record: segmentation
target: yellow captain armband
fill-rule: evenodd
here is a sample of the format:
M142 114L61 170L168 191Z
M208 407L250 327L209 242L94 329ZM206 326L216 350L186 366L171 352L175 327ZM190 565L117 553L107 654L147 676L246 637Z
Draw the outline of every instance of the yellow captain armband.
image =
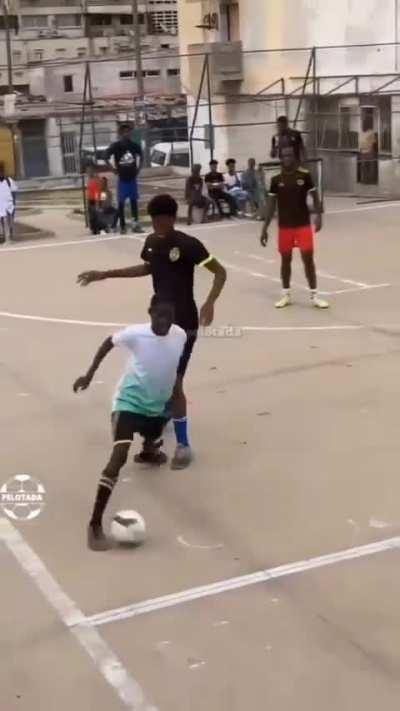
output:
M298 170L299 172L307 174L311 172L309 170L305 168L299 167Z
M200 265L197 266L202 267L206 267L210 262L214 260L214 259L213 255L209 255L205 260L198 264Z

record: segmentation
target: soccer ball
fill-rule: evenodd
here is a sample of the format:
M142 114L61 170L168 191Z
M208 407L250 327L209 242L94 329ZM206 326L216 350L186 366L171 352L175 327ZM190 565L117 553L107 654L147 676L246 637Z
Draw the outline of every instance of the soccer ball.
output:
M114 517L111 524L111 534L114 540L119 543L137 545L141 543L145 540L146 526L144 518L137 511L119 511Z

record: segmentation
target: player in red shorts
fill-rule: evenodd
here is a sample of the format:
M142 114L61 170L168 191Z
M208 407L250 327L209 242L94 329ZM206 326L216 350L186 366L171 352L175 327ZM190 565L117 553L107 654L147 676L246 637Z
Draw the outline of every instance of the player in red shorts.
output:
M267 246L268 236L268 229L278 204L279 240L279 251L281 255L281 275L283 292L282 298L275 304L276 308L283 308L291 304L290 287L292 255L295 246L300 249L306 277L310 288L311 302L316 308L325 309L330 305L318 296L317 289L317 279L314 258L314 240L309 209L307 203L307 197L309 193L313 196L315 216L314 224L315 232L319 232L322 227L322 212L318 192L314 185L309 171L299 166L292 147L284 147L281 152L282 172L272 178L266 217L260 241L263 247Z

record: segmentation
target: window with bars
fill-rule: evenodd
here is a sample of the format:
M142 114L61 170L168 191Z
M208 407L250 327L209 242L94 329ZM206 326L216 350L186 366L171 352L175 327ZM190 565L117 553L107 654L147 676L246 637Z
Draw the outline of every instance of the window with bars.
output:
M64 14L56 16L56 28L79 28L81 25L81 15L77 14Z
M165 10L161 11L149 11L149 30L150 34L176 34L178 30L178 14L176 10Z
M29 15L25 15L21 17L22 28L27 30L32 29L44 29L48 28L48 15L35 15L31 16Z

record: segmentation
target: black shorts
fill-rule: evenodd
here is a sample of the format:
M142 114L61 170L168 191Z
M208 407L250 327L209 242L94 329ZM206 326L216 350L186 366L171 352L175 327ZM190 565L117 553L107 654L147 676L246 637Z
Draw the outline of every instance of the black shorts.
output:
M140 434L143 438L156 441L160 438L166 422L164 418L160 417L149 417L131 412L127 411L116 411L111 414L113 439L115 443L120 442L124 442L128 443L133 441L134 435L136 433Z
M192 353L194 345L197 339L197 330L186 331L187 335L187 338L177 370L177 375L182 378L183 378L186 372Z

